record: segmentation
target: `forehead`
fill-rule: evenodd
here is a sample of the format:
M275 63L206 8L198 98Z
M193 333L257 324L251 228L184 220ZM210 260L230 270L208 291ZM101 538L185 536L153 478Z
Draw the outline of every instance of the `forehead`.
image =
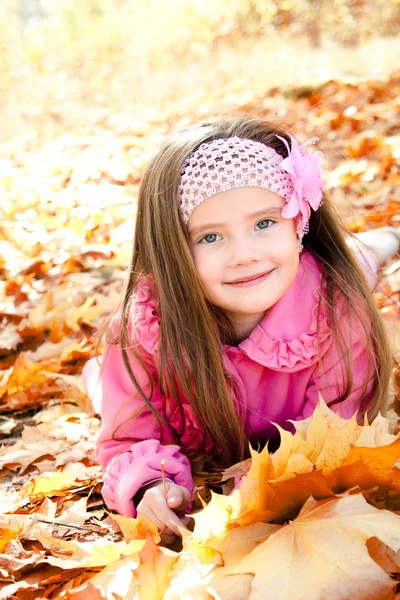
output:
M260 187L243 187L239 188L233 188L227 191L221 192L203 200L200 205L196 206L189 218L188 225L189 230L209 222L227 223L239 221L258 211L275 208L282 209L286 203L282 197L275 193Z

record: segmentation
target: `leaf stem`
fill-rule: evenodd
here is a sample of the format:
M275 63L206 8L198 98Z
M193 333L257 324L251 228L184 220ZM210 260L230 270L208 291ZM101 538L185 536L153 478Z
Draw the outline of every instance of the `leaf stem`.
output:
M164 466L166 463L166 459L163 459L160 464L161 464L161 469L163 484L164 489L164 493L166 501L167 501L167 493L166 482L165 477Z

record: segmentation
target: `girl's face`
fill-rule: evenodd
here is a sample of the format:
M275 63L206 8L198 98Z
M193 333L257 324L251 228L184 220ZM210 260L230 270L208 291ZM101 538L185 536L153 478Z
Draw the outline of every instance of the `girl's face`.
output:
M299 263L299 252L296 231L297 219L285 219L279 214L285 205L285 200L277 194L259 187L241 187L218 193L206 199L195 208L189 219L188 224L192 254L206 297L210 302L226 311L235 325L235 330L239 341L246 338L258 323L263 319L265 312L283 296L295 279ZM251 282L239 284L233 283L257 275L262 277Z

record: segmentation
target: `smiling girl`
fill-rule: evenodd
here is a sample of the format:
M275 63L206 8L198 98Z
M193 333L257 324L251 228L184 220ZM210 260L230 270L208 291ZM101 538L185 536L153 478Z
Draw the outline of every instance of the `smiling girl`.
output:
M147 167L141 183L131 265L121 304L103 328L108 327L104 355L90 360L83 370L84 381L102 424L95 451L104 471L103 495L109 508L127 516L146 515L163 531L162 540L168 544L189 521L195 471L227 467L249 456L249 443L256 447L278 437L274 422L290 430L290 420L304 419L313 413L320 394L331 408L347 419L357 411L360 422L366 412L371 419L385 403L392 367L391 352L371 291L380 265L400 248L395 227L368 232L373 250L350 234L328 199L324 197L320 164L321 152L309 153L307 146L316 142L315 138L301 146L293 136L262 118L242 115L215 119L176 131L167 137ZM160 477L166 473L166 494Z

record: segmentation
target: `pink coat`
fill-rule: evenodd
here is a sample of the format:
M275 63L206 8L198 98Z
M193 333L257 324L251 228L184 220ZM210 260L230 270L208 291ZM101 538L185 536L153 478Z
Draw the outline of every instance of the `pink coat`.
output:
M237 347L225 346L224 368L236 377L245 406L246 429L251 432L251 441L264 441L271 436L277 436L273 422L290 429L287 421L303 419L311 415L317 403L319 391L327 404L337 396L341 370L340 363L329 323L326 306L323 301L320 317L320 345L323 369L319 372L316 334L318 293L321 276L321 267L309 251L303 251L296 278L284 296L266 312L264 319ZM194 486L189 462L178 446L171 444L171 435L166 427L164 445L160 445L160 433L155 419L147 408L136 420L129 420L133 412L143 403L130 379L122 360L119 346L106 346L102 359L105 363L101 381L98 380L99 365L96 358L90 359L83 369L83 380L96 411L101 415L102 423L96 446L96 455L104 471L102 492L107 506L125 516L136 516L136 511L132 499L141 486L161 477L161 459L166 459L165 476L193 492ZM156 301L152 288L152 278L147 278L138 287L132 307L131 335L154 376L153 404L174 426L179 425L180 416L173 399L162 397L157 387L156 371L160 330ZM353 325L353 346L354 390L372 371L368 366L368 358L363 330L356 321ZM213 450L212 442L204 439L189 404L182 398L187 423L181 441L181 447ZM358 257L372 289L375 284L377 267L374 258L364 253ZM359 408L354 391L345 402L333 406L343 417L350 418ZM148 379L143 369L132 359L132 369L147 394L149 388ZM112 436L117 426L121 426L117 435L125 441L113 440ZM338 317L338 323L346 330L348 324L344 318Z

